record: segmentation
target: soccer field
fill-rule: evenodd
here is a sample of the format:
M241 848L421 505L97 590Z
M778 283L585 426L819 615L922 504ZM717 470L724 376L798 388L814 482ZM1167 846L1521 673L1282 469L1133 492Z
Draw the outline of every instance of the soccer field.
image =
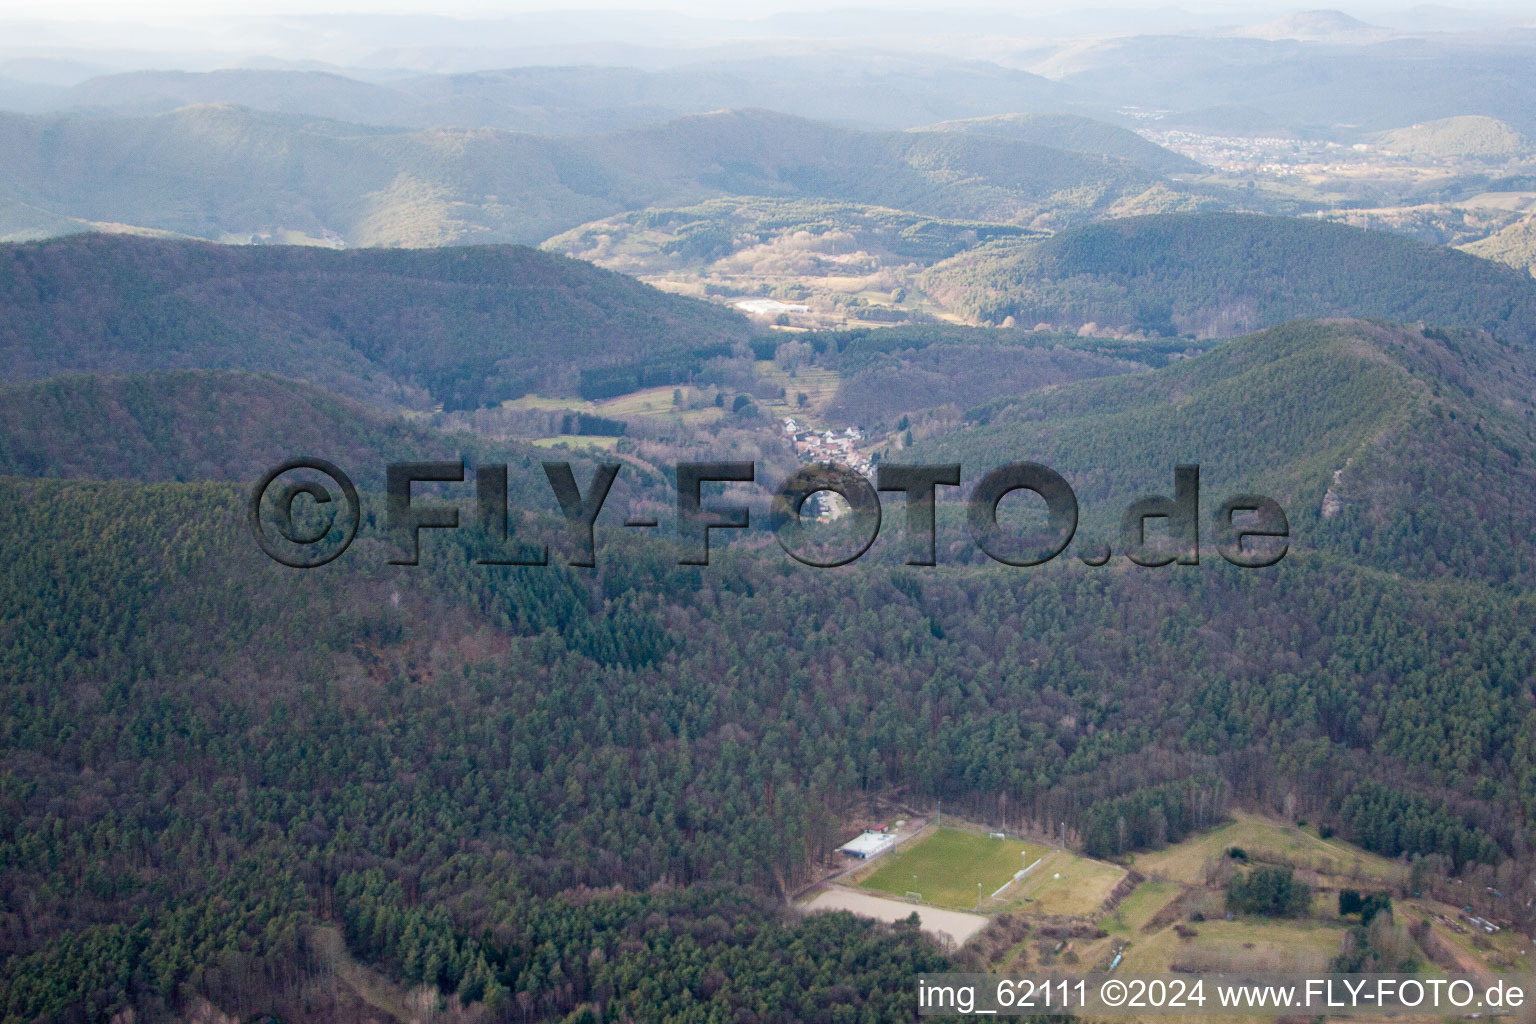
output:
M988 896L1025 866L1026 844L1018 840L990 838L986 835L954 829L941 829L886 856L875 870L859 882L860 887L901 896L910 891L920 892L922 901L940 906L969 910L977 905L978 881L982 897ZM1031 858L1043 851L1036 849Z

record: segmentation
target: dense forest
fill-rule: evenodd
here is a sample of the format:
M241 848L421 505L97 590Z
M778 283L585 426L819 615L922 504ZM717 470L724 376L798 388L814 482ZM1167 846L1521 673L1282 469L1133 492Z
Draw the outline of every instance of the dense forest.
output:
M393 406L475 408L529 392L575 395L581 371L633 362L643 352L651 359L675 358L678 376L754 335L747 320L719 307L658 292L622 275L528 248L339 251L298 247L235 247L94 234L44 243L0 246L0 353L9 382L69 371L117 372L194 368L259 370L310 381L347 395Z
M473 463L510 462L526 477L535 453L528 447L505 443L494 444L470 435L448 435L310 385L268 374L211 370L167 370L124 375L72 374L40 381L0 386L0 475L102 479L250 481L295 455L322 451L365 484L382 485L386 463L467 457Z
M1082 536L1117 539L1118 510L1141 494L1170 492L1175 463L1202 463L1202 544L1216 503L1234 490L1270 493L1290 516L1289 555L1269 570L1238 570L1211 553L1197 566L1003 566L978 553L951 494L941 496L937 567L897 565L898 538L885 538L860 563L822 572L791 561L762 527L711 540L711 565L684 565L671 541L618 527L630 499L664 500L672 480L614 434L614 458L628 466L598 530L597 568L485 566L475 530L425 532L419 566L397 565L378 473L392 457L507 462L519 510L558 515L532 446L452 433L321 390L347 365L428 390L409 339L435 323L440 345L474 358L592 359L587 385L616 387L714 343L775 355L733 316L664 297L606 298L600 323L669 326L678 342L645 358L641 337L558 334L590 273L526 250L420 253L284 253L92 239L6 249L6 350L26 355L0 390L0 706L0 1020L169 1021L206 1003L239 1017L374 1021L360 994L374 975L454 1021L879 1021L913 1016L908 979L954 960L914 926L799 914L787 905L875 799L890 795L1014 830L1065 829L1073 848L1109 859L1179 841L1246 807L1305 817L1481 901L1529 926L1536 885L1536 624L1530 589L1535 361L1527 344L1493 329L1410 327L1370 321L1295 322L1218 345L935 326L803 336L804 353L884 417L877 375L947 373L964 382L994 358L1022 393L992 393L945 418L912 416L893 462L962 461L967 489L985 466L1036 458L1066 474L1083 505ZM357 543L324 569L293 571L262 556L247 531L249 478L296 448L356 467L363 499ZM783 448L778 424L726 413L691 441L765 461ZM1374 920L1353 951L1389 962L1390 938ZM141 371L29 379L59 365ZM516 331L529 322L527 345L497 349L489 326ZM571 413L569 427L618 431L620 421ZM386 320L397 325L377 350L360 340ZM278 326L246 336L235 310ZM1267 880L1253 903L1284 911ZM538 289L517 268L551 271ZM690 335L696 315L720 334ZM250 370L290 370L309 384Z
M1200 464L1203 507L1213 512L1232 492L1258 492L1281 502L1299 546L1332 551L1359 563L1418 576L1531 583L1536 557L1526 525L1535 517L1536 381L1528 349L1472 331L1419 330L1363 321L1293 323L1223 344L1202 355L1145 373L1109 376L994 400L969 410L956 428L916 441L912 461L963 463L970 481L994 466L1025 456L1047 464L1070 479L1080 503L1082 540L1105 540L1120 550L1120 512L1143 494L1172 494L1174 465Z
M894 425L902 415L946 406L965 410L1004 396L1017 396L1055 384L1143 371L1198 352L1210 344L1179 338L1129 341L1014 329L988 329L947 324L817 332L806 342L821 364L840 373L839 387L830 411L837 416L862 425Z
M621 1017L702 1019L777 985L760 1019L791 1019L782 1008L890 996L881 980L941 962L927 939L843 920L795 922L773 907L842 836L840 818L864 795L898 784L999 823L1061 822L1105 853L1167 841L1213 820L1228 802L1294 806L1385 852L1448 853L1445 868L1528 897L1536 753L1530 691L1536 660L1530 604L1479 585L1418 582L1303 553L1269 574L1212 566L1171 575L1050 567L1044 572L884 569L826 575L744 547L706 567L681 567L664 545L608 536L598 571L472 567L463 538L433 539L419 568L387 567L372 500L363 538L328 570L298 574L266 561L243 537L243 493L225 485L11 481L0 487L6 574L3 875L6 1017L23 1021L77 1007L96 1020L127 1004L149 1013L201 997L265 1009L325 995L315 928L343 925L352 950L403 981L426 983L507 1019L548 1019L592 1002ZM644 939L622 937L638 918Z
M759 9L457 12L409 0L336 12L205 11L181 20L82 1L0 22L0 1024L918 1024L921 977L956 972L1039 978L1274 971L1529 976L1536 962L1536 30L1529 0L1241 14L1235 5L761 5ZM831 479L875 494L852 514L826 490ZM993 469L1022 466L1036 483L999 493ZM1059 532L1057 555L1030 561L1041 524Z

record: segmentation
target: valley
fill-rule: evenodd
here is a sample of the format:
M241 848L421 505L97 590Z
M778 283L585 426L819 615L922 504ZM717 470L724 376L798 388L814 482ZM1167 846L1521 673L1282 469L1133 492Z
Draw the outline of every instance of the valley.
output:
M1070 977L1274 971L1522 978L1536 969L1536 22L1494 2L1488 8L1242 13L1230 8L919 10L261 12L0 20L0 1024L782 1024L919 1020L915 979L957 972ZM816 491L795 534L774 491L797 470L827 461L889 486L892 467L945 467L930 510L911 486L878 492L878 519ZM987 494L987 473L1020 462L1050 468L1072 491L1070 510L1027 487ZM1060 558L1010 558L1042 526L1061 537ZM793 553L816 545L858 557L827 566Z

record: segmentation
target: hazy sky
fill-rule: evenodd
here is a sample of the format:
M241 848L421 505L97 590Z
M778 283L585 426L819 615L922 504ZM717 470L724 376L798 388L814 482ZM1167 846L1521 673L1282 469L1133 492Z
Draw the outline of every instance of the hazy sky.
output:
M546 0L126 0L0 0L0 79L38 75L46 86L69 86L86 74L140 68L204 70L272 61L345 68L386 68L446 72L534 63L605 63L660 68L711 49L754 47L763 54L776 46L854 46L999 61L1009 66L1020 47L1106 36L1220 30L1259 25L1326 3L1213 0L942 0L765 0L725 6L711 0L580 0L563 6ZM1371 24L1407 31L1503 30L1509 23L1536 26L1532 0L1352 0L1341 9ZM433 22L326 20L314 14L419 14L440 16ZM478 24L472 20L542 13L548 17ZM51 71L15 63L33 58L54 61ZM56 65L74 61L74 72Z
M475 16L561 10L587 10L670 11L708 17L746 18L779 12L843 8L912 9L934 10L950 6L930 0L835 0L762 0L756 3L724 4L707 0L582 0L578 3L562 5L543 0L506 0L494 3L472 0L215 0L51 0L44 8L34 0L0 0L0 17L20 19L82 18L113 21L172 20L213 16L336 13L430 13L460 16ZM1091 6L1151 11L1172 8L1242 21L1273 16L1278 12L1328 6L1327 0L1311 4L1252 3L1191 0L1174 4L1164 0L1109 0ZM961 6L971 10L1005 10L1014 14L1066 12L1086 5L1080 3L1019 0L967 0ZM1359 16L1419 6L1419 0L1364 0L1337 6ZM1515 13L1529 10L1529 5L1515 0L1453 0L1444 7Z

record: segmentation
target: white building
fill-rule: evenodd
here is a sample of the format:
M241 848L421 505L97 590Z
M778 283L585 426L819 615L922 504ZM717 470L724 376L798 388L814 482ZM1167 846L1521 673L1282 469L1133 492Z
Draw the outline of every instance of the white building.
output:
M896 842L896 837L889 833L866 831L837 849L848 856L863 860L872 859L889 850Z
M785 303L778 300L765 298L738 300L734 306L740 310L753 315L771 316L783 313L804 313L809 312L809 307L803 304Z

